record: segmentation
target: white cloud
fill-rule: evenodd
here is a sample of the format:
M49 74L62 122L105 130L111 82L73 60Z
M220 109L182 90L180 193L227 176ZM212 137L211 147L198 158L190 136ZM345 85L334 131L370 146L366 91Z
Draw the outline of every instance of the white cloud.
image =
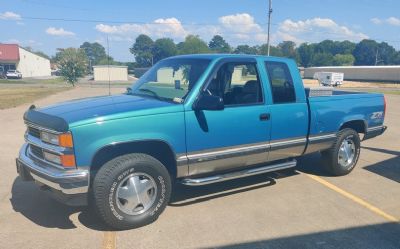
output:
M14 39L10 39L3 41L2 42L2 43L11 44L20 44L21 42L17 39L16 39L12 38Z
M262 30L260 26L256 23L255 22L254 17L246 13L243 13L239 14L223 16L219 18L219 22L222 26L225 29L239 33L248 33L261 32Z
M331 19L325 18L321 18L317 17L317 18L310 19L297 21L293 21L290 19L288 19L283 22L279 24L275 39L287 40L291 40L297 43L304 42L316 42L327 39L340 40L346 40L357 41L368 38L368 36L362 33L354 31L349 28L345 26L341 26Z
M100 24L96 25L95 29L100 32L113 35L119 39L136 36L139 34L145 34L156 38L165 37L180 38L184 38L188 33L178 19L173 17L164 19L160 18L155 20L151 23L143 24L130 24L112 25Z
M254 17L247 13L239 13L220 17L217 24L202 25L196 24L184 24L175 17L157 19L150 23L137 24L129 23L118 25L99 24L94 27L99 32L110 35L110 41L132 42L140 34L145 34L155 39L162 37L167 37L175 39L178 42L182 40L189 34L201 35L199 36L206 41L210 40L215 35L221 35L232 45L247 44L252 45L263 44L267 42L267 36L266 25L261 25L257 23ZM358 41L369 37L365 34L354 30L348 27L337 24L333 19L315 17L317 18L295 21L288 19L279 24L277 27L273 26L273 30L271 34L271 41L275 44L285 40L290 40L297 43L306 42L318 42L326 39L339 40L345 40Z
M246 13L223 16L218 19L218 24L212 25L186 24L182 24L181 21L174 17L157 19L150 23L140 24L129 24L129 23L118 25L99 24L94 27L99 32L111 35L110 36L110 40L119 41L132 41L140 34L146 34L153 38L169 37L179 41L184 39L187 35L192 34L199 35L203 39L208 40L212 38L212 36L219 34L226 38L228 41L232 41L236 44L241 43L262 43L266 42L266 32L262 29L260 25L255 22L254 17Z
M398 26L400 26L400 19L398 18L392 17L388 17L390 18L386 19L386 22L391 25Z
M9 11L7 11L3 13L0 13L0 19L3 20L21 20L21 16L19 14Z
M382 20L378 18L372 18L369 20L373 23L379 25L377 24L382 24Z
M62 28L61 28L50 27L46 29L46 33L53 36L75 36L75 33L70 31L65 30Z
M377 17L373 18L370 21L375 24L378 25L382 24L386 24L394 26L400 26L400 18L392 17L390 17L385 19L375 18Z

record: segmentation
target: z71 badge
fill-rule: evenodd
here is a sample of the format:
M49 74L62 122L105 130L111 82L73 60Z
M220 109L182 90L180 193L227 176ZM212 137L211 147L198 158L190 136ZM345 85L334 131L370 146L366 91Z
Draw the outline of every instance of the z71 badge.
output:
M371 114L371 119L382 119L383 117L383 112L375 112Z

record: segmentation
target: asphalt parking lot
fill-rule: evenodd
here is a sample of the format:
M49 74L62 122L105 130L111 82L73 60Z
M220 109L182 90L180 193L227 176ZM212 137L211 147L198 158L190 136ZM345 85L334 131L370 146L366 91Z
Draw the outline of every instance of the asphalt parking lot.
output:
M15 168L15 158L22 143L25 129L22 119L22 115L29 105L25 105L0 111L0 130L1 134L0 157L1 170L0 179L0 248L180 248L400 248L400 129L400 95L386 95L388 107L386 121L389 128L383 136L363 142L360 160L356 168L350 175L342 177L330 177L322 170L318 154L301 159L296 169L199 187L178 187L169 206L155 223L138 229L126 231L110 231L102 225L90 209L64 206L44 194L32 182L22 182L17 175ZM65 100L90 96L108 94L108 88L78 87L70 91L59 93L35 102L38 107ZM111 88L112 92L123 92L123 88Z

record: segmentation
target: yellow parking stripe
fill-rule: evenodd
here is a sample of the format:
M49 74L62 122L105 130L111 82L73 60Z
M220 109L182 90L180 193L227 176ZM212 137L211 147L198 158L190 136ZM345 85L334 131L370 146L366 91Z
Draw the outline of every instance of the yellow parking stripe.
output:
M104 232L104 234L102 246L103 249L115 249L116 247L116 232L110 231L106 231L108 232Z
M325 180L320 177L314 175L306 174L307 176L316 181L342 195L353 201L366 208L375 213L388 220L392 222L400 222L400 220L388 214L382 210L369 203L354 195L332 184Z

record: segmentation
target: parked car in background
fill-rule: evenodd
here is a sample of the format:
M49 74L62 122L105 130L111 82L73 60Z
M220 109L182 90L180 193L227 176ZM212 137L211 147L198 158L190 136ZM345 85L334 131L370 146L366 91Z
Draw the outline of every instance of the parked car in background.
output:
M21 79L22 77L22 73L17 70L8 70L6 74L7 79L13 78L16 79Z
M0 79L5 79L6 78L6 74L3 66L0 66Z

